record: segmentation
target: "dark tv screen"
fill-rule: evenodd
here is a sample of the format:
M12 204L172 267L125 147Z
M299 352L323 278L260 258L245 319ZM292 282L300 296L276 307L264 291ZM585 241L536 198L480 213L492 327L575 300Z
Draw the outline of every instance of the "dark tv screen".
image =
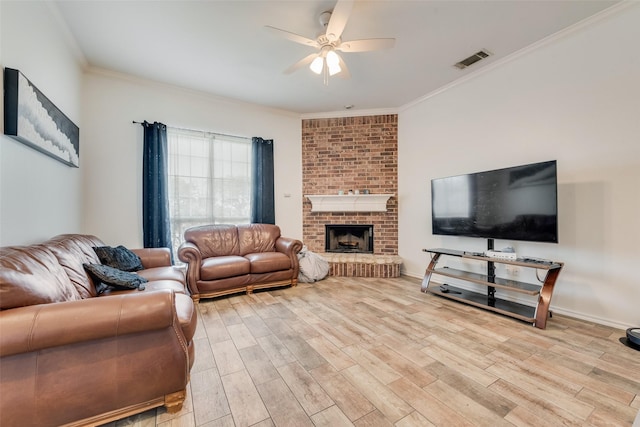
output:
M434 179L431 182L432 214L432 234L500 239L558 243L557 208L557 167L556 160L470 174Z

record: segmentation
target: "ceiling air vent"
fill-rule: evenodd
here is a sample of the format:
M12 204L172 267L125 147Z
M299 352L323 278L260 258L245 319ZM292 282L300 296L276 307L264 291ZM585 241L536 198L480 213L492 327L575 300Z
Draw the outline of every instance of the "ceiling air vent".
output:
M459 62L453 65L458 68L463 69L491 55L490 54L487 50L482 50L478 52Z

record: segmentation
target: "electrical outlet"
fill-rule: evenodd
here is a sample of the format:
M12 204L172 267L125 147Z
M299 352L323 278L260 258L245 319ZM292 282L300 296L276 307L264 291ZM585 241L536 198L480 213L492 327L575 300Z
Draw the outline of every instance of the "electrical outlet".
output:
M515 266L508 265L505 267L507 274L508 274L512 276L517 276L519 273L519 268Z

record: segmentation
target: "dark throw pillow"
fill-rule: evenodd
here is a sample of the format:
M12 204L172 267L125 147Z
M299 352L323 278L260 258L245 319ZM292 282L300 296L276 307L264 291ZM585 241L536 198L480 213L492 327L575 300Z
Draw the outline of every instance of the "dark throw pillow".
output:
M96 283L96 289L99 294L104 292L109 287L113 287L117 289L133 289L144 290L147 279L136 274L120 270L106 265L96 264L83 264L84 269L89 273Z
M143 269L142 263L140 257L132 251L121 245L116 247L103 246L99 247L93 247L93 249L100 260L101 264L125 271L130 272L138 271Z

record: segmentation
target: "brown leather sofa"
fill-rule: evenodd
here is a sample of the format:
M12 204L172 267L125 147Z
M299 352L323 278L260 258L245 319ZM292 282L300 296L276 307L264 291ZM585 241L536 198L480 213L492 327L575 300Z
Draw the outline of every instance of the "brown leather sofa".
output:
M99 425L159 406L165 406L169 412L177 412L185 399L190 370L194 360L193 336L196 328L196 314L193 301L186 292L184 275L181 269L171 266L169 249L148 249L134 250L142 260L143 270L136 273L149 280L145 290L125 290L108 292L98 296L94 282L85 272L83 263L101 263L92 247L105 245L97 237L85 235L62 235L40 244L0 248L0 426L17 426Z
M289 285L296 286L299 269L297 254L302 248L302 241L281 236L279 226L269 224L244 224L242 225L207 225L188 228L184 234L184 242L177 251L179 259L188 264L187 275L187 284L193 300L245 291L249 293L256 289Z

